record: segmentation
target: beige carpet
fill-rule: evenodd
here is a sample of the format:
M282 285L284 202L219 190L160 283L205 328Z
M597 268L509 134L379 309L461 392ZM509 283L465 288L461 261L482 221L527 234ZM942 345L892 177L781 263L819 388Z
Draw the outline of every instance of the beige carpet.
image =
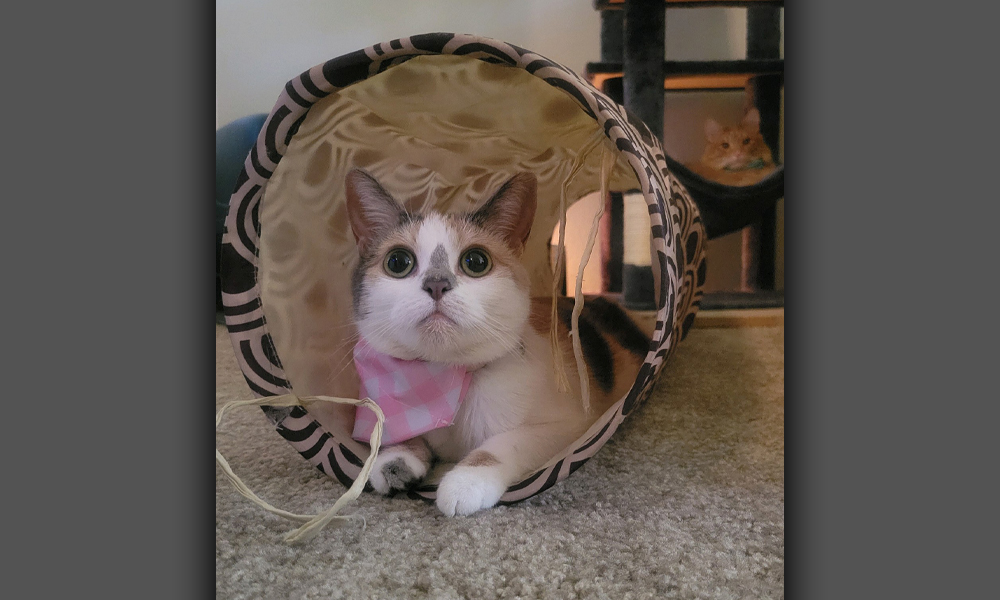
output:
M353 510L367 518L367 528L356 525L326 531L305 546L288 547L281 539L293 524L262 511L234 491L217 468L216 517L216 593L218 598L289 599L312 598L377 599L628 598L782 598L784 594L784 327L757 327L740 329L693 329L670 363L648 403L626 421L613 438L589 463L552 489L522 503L463 518L444 518L432 504L363 494ZM311 466L274 432L259 409L247 408L232 414L217 437L217 445L251 489L276 506L295 512L314 513L328 507L345 489ZM217 326L217 403L252 397L240 374L224 326Z

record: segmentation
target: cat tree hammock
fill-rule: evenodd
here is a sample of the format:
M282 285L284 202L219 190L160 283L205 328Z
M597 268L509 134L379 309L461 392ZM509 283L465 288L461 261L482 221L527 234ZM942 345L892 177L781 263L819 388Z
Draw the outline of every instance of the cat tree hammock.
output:
M773 207L778 200L784 197L784 188L783 165L778 165L774 172L755 184L741 187L728 186L703 178L669 156L663 155L670 174L682 183L698 207L708 238L713 239L737 231L754 223L767 210Z
M616 160L608 181L611 191L640 190L649 209L651 256L655 276L656 322L649 350L629 392L595 421L585 434L506 491L499 503L513 503L537 494L571 474L593 456L649 394L666 361L692 325L704 282L705 217L671 169L683 170L666 157L649 129L571 70L530 51L492 39L437 32L394 40L338 57L309 70L287 83L248 154L231 198L221 249L221 282L225 319L242 373L255 396L264 397L288 394L357 397L357 380L350 363L352 340L350 273L358 258L344 206L343 177L354 166L366 169L411 210L465 211L514 173L527 170L538 175L538 211L523 257L532 279L532 294L549 295L554 277L549 259L549 237L562 215L561 198L568 205L600 188L600 160L610 152ZM351 438L354 408L264 407L277 432L314 466L348 486L358 477L369 448ZM408 491L410 497L433 500L436 487L432 480Z

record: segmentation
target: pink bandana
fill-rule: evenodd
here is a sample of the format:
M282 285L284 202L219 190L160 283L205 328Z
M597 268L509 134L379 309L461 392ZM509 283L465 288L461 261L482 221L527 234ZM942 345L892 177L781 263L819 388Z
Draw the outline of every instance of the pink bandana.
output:
M354 360L360 379L360 397L372 399L382 410L385 416L382 444L387 446L407 440L434 429L451 425L469 387L471 375L465 367L417 360L401 360L379 352L360 339L353 352ZM367 442L376 425L376 418L370 410L358 407L352 437L357 440Z

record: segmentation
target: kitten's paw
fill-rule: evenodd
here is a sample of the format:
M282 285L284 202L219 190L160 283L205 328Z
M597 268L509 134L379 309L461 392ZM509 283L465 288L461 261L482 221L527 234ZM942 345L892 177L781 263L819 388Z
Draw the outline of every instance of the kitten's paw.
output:
M378 493L387 494L394 490L402 490L423 478L427 474L429 465L426 461L422 460L409 450L404 448L397 449L390 447L381 451L375 461L368 481Z
M494 506L506 490L506 485L495 468L458 465L445 475L438 486L436 505L445 516L468 515L480 510Z

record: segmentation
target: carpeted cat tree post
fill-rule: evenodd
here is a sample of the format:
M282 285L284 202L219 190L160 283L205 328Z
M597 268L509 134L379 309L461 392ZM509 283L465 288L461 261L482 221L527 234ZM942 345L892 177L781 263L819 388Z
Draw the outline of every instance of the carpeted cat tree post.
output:
M513 174L527 170L538 176L538 209L524 255L535 295L549 296L555 275L550 260L550 238L569 204L601 189L601 157L613 156L614 164L605 182L611 191L640 191L648 206L651 261L655 277L656 322L648 352L629 392L595 420L590 430L507 491L499 502L512 503L535 495L571 474L593 455L647 396L667 360L693 323L705 276L705 231L698 208L671 173L659 143L646 127L572 71L533 52L492 39L439 32L394 40L341 56L310 69L286 84L249 154L232 195L221 252L221 279L225 318L240 367L252 391L260 397L285 394L357 397L359 381L351 363L351 270L359 259L344 207L345 173L358 166L373 174L409 210L465 211ZM358 476L370 448L351 438L355 407L264 408L279 434L318 469L349 486ZM431 480L408 492L413 498L434 499L436 485Z

